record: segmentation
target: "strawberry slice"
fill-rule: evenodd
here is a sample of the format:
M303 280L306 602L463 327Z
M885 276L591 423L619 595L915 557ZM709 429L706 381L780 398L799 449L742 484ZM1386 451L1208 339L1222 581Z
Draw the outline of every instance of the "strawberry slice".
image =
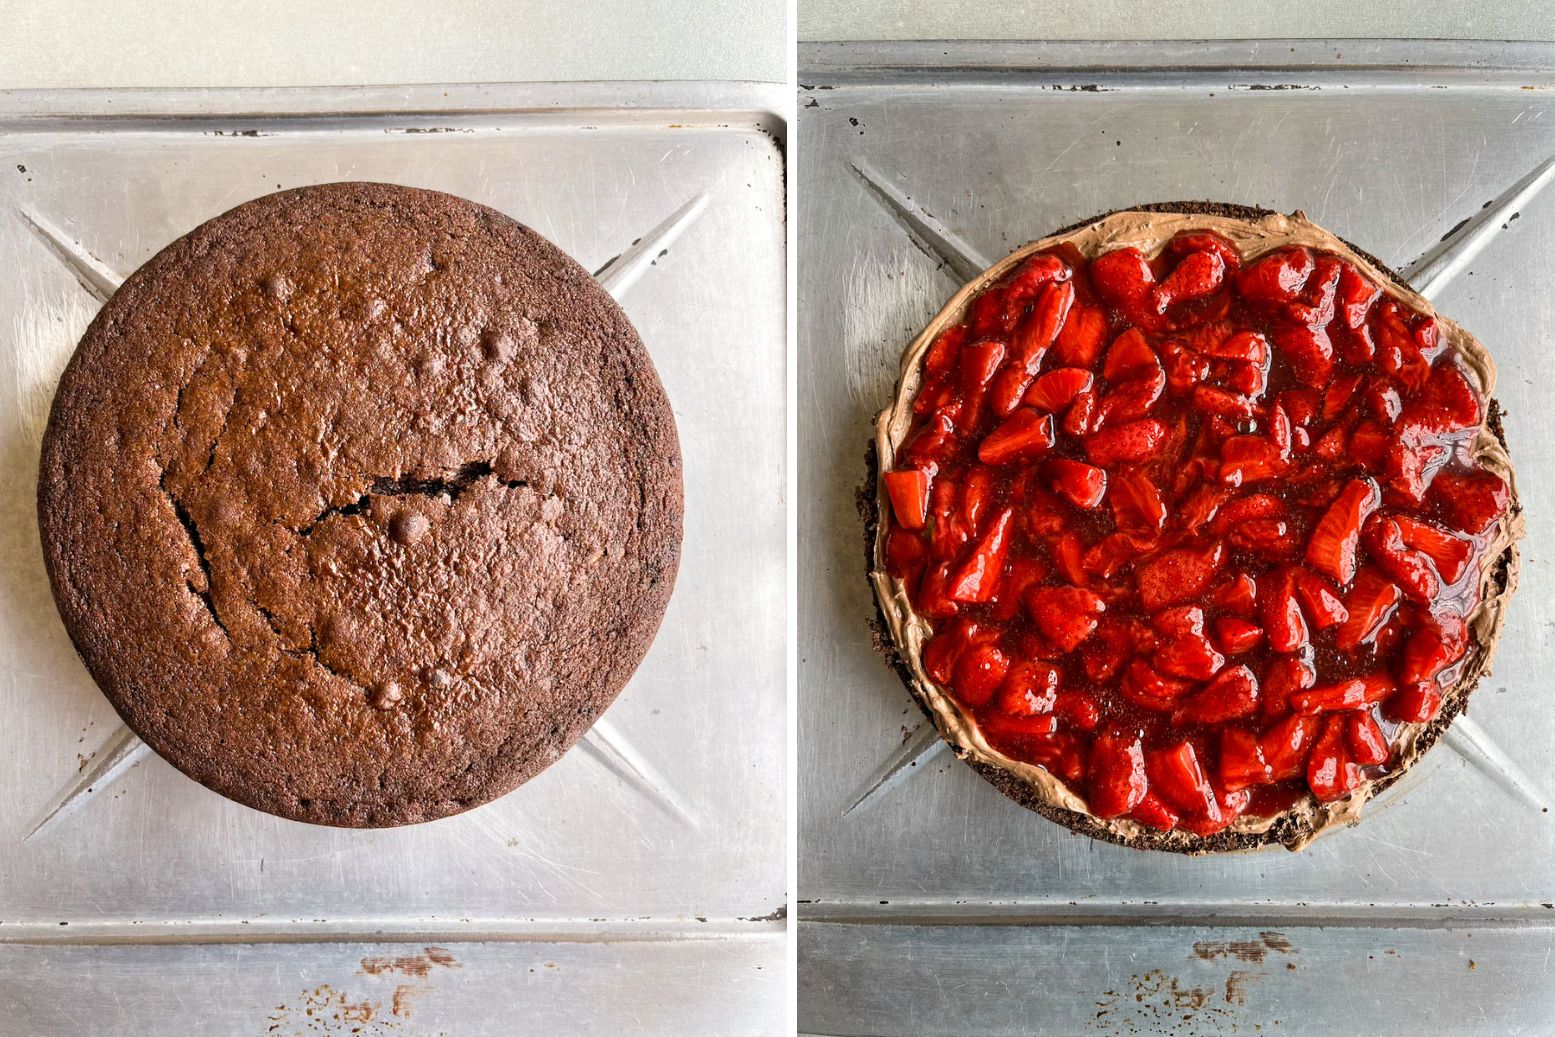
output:
M1473 552L1473 545L1468 541L1432 523L1403 514L1392 516L1399 528L1404 544L1411 548L1424 553L1431 559L1443 583L1454 584L1467 572L1468 562Z
M1313 666L1296 656L1283 656L1273 659L1264 671L1261 687L1262 718L1267 721L1282 717L1290 713L1290 698L1295 693L1313 687L1316 682L1316 673Z
M1144 417L1160 398L1166 385L1166 376L1158 363L1154 370L1119 382L1099 399L1099 407L1096 422L1099 427Z
M1168 748L1151 752L1147 756L1147 772L1151 788L1162 796L1173 807L1212 822L1220 822L1224 817L1219 800L1200 763L1192 742L1182 741Z
M1317 524L1308 543L1306 554L1307 561L1316 570L1330 577L1343 587L1355 578L1357 544L1364 523L1380 504L1381 496L1376 484L1369 479L1351 479Z
M1036 558L1018 558L1007 562L1005 575L997 583L993 594L988 601L988 618L1007 624L1018 615L1022 606L1025 594L1030 588L1044 582L1050 574L1049 567Z
M1094 816L1105 819L1123 816L1139 806L1149 791L1143 746L1140 738L1107 732L1097 736L1092 743L1089 756L1087 805Z
M1239 617L1225 614L1215 620L1215 634L1216 642L1227 655L1241 654L1252 650L1263 640L1264 632L1262 628Z
M992 469L978 465L967 470L962 484L958 516L961 525L971 538L975 538L984 532L984 521L992 506L995 488L995 476Z
M1440 580L1423 554L1406 547L1399 524L1391 517L1378 514L1369 519L1362 535L1367 549L1381 569L1394 580L1407 596L1421 603L1430 604L1440 590Z
M950 689L955 698L964 705L974 709L986 704L1006 678L1010 663L1008 656L996 645L985 643L969 645L958 657L955 663Z
M1225 659L1201 632L1185 632L1169 638L1160 645L1152 660L1155 669L1161 673L1197 681L1208 681L1225 665Z
M1224 670L1204 687L1175 710L1172 718L1174 724L1181 725L1186 723L1221 724L1229 720L1250 716L1256 712L1258 707L1259 684L1256 675L1246 665L1238 665Z
M1367 569L1361 572L1344 603L1350 615L1341 625L1335 639L1336 647L1343 651L1355 652L1360 645L1372 643L1378 632L1393 616L1402 598L1399 588L1374 570Z
M1045 412L1056 413L1068 406L1078 394L1093 387L1094 379L1091 371L1073 367L1052 369L1038 377L1027 392L1023 402Z
M1346 734L1346 743L1355 762L1364 766L1373 766L1385 763L1391 754L1385 735L1375 718L1368 712L1356 711L1349 716Z
M1198 344L1198 350L1204 355L1221 359L1235 360L1260 365L1266 364L1271 356L1270 346L1264 335L1256 331L1246 329L1233 332L1225 337L1210 341L1203 341Z
M1011 665L998 692L996 705L1002 712L1015 716L1033 716L1052 713L1056 704L1060 680L1059 670L1051 664L1037 661L1020 661Z
M1364 327L1372 305L1382 293L1381 287L1364 276L1351 264L1342 264L1337 288L1338 314L1345 327L1352 330Z
M1428 723L1435 719L1441 708L1443 702L1441 693L1434 681L1424 681L1407 685L1386 702L1384 712L1389 718L1399 723Z
M1448 468L1438 474L1427 495L1427 500L1453 529L1472 535L1481 535L1497 519L1507 512L1510 496L1508 484L1497 475L1485 470L1461 471Z
M1165 524L1167 512L1158 489L1142 469L1128 469L1117 474L1113 479L1110 499L1116 525L1120 530L1146 533L1159 531Z
M978 458L986 464L999 465L1025 460L1046 453L1055 443L1054 423L1051 415L1045 415L1032 408L1021 408L987 435L978 447Z
M1080 650L1082 666L1086 676L1094 685L1111 680L1122 668L1132 652L1132 644L1126 628L1116 621L1108 622L1105 618L1099 625L1096 633Z
M1183 603L1199 597L1207 588L1219 570L1224 554L1223 546L1217 541L1200 547L1175 549L1163 552L1136 566L1136 576L1140 599L1146 611L1153 613L1171 605Z
M1313 257L1307 249L1298 246L1271 251L1245 267L1238 276L1238 291L1244 299L1268 304L1282 304L1294 301L1306 285L1314 269Z
M1075 301L1075 289L1072 281L1064 280L1044 285L1034 308L1019 324L1012 340L1014 364L1034 375L1043 356L1054 343Z
M1027 593L1026 604L1039 630L1054 644L1066 652L1072 652L1095 632L1101 615L1106 611L1106 604L1099 596L1085 589L1076 587L1038 587Z
M1479 425L1483 417L1480 394L1470 385L1466 376L1457 363L1449 361L1433 367L1419 398L1405 409L1404 419L1434 433L1447 434L1474 429Z
M1359 709L1382 701L1398 690L1392 678L1384 674L1373 674L1365 677L1350 679L1296 693L1290 697L1291 706L1297 713L1308 714Z
M1275 781L1289 780L1303 773L1309 751L1322 725L1322 717L1295 714L1277 723L1260 738L1260 748L1271 772L1271 778Z
M1093 367L1108 337L1109 327L1105 311L1100 307L1083 303L1075 303L1054 342L1054 355L1064 363L1086 369Z
M1320 631L1343 623L1349 616L1348 610L1333 588L1320 577L1306 570L1297 568L1292 571L1296 593L1313 628Z
M1265 759L1257 737L1254 733L1239 727L1227 727L1222 732L1219 766L1219 774L1222 785L1229 793L1274 781L1273 770Z
M1330 802L1343 797L1358 787L1363 779L1362 773L1350 754L1345 737L1347 727L1346 718L1335 716L1327 719L1310 752L1307 769L1307 782L1314 795L1322 802Z
M885 473L884 480L891 503L893 515L900 526L907 529L921 529L926 521L929 501L930 475L921 469L906 469Z
M1166 437L1166 426L1157 419L1147 418L1104 429L1089 436L1084 443L1087 455L1092 463L1107 467L1123 462L1136 462L1151 459Z
M1288 566L1261 582L1259 589L1259 606L1262 623L1272 650L1283 653L1294 653L1302 650L1309 642L1308 628L1295 594L1295 582L1293 570Z
M1013 511L1006 507L993 521L988 530L956 572L948 588L949 597L954 601L964 603L987 602L992 598L1001 575L1009 542L1009 533Z
M1353 398L1363 379L1361 374L1336 374L1323 395L1322 416L1324 421L1335 421L1347 412Z
M935 565L925 566L916 593L913 598L918 610L928 617L936 619L947 618L957 614L959 606L950 596L950 585L955 562L944 561Z
M1065 532L1048 545L1055 567L1068 583L1075 585L1083 585L1089 582L1089 575L1083 565L1084 545L1078 535L1072 532Z
M1104 470L1081 462L1064 459L1056 459L1048 462L1047 469L1053 490L1079 508L1088 509L1098 507L1107 491L1107 478Z
M1002 285L1007 305L1018 310L1054 282L1067 282L1072 278L1073 272L1060 256L1051 252L1039 252L1024 260Z
M885 544L885 569L889 575L910 582L915 580L928 558L927 547L922 537L901 528L893 528L887 534Z

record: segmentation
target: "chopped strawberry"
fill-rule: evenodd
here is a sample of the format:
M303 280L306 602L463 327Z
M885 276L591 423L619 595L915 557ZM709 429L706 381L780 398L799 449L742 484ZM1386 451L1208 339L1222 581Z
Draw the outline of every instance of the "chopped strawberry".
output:
M1259 590L1259 610L1270 648L1277 652L1286 653L1298 652L1309 643L1309 635L1304 616L1296 599L1294 572L1288 567L1260 582Z
M1462 658L1468 649L1468 633L1462 618L1450 613L1428 616L1405 644L1402 664L1399 674L1400 683L1407 685L1436 679L1442 671Z
M1380 504L1381 496L1376 484L1368 479L1351 479L1314 529L1307 546L1306 557L1309 564L1317 571L1329 576L1342 586L1348 585L1355 577L1357 543L1364 523Z
M959 445L952 419L944 412L936 412L927 423L918 429L904 444L900 453L903 460L918 467L928 467L949 460Z
M1364 766L1373 766L1385 763L1391 754L1384 732L1373 716L1368 712L1357 711L1349 715L1346 742L1354 762Z
M1047 371L1037 378L1025 395L1024 403L1045 412L1056 413L1068 406L1078 394L1092 387L1094 379L1090 371L1080 368L1066 367Z
M1094 683L1109 681L1121 670L1131 651L1131 643L1126 628L1120 623L1107 621L1104 617L1093 637L1083 645L1080 651L1082 666L1087 678Z
M1508 484L1495 473L1486 470L1462 471L1447 469L1438 474L1428 495L1428 502L1436 507L1451 528L1472 535L1482 534L1495 520L1506 513L1510 497Z
M937 564L925 567L913 599L919 611L931 618L946 618L957 614L959 606L950 596L949 591L954 562L944 561Z
M1165 749L1147 753L1147 770L1151 788L1158 793L1170 804L1186 813L1195 815L1210 821L1221 821L1223 814L1217 796L1197 757L1193 744L1186 740Z
M1145 417L1160 398L1166 384L1165 373L1158 363L1154 370L1120 381L1099 398L1096 422L1099 427Z
M1117 337L1107 351L1102 370L1103 376L1110 384L1160 372L1161 366L1159 359L1142 332L1137 329L1130 329Z
M1053 490L1076 506L1087 509L1094 508L1100 504L1107 490L1107 478L1104 470L1081 462L1064 459L1055 459L1047 463L1047 469Z
M1078 535L1067 531L1048 546L1055 566L1066 581L1074 585L1083 585L1089 582L1089 576L1083 565L1084 546Z
M1445 434L1477 428L1482 419L1481 395L1470 385L1464 373L1456 363L1446 362L1433 367L1419 399L1404 409L1404 420L1410 421L1431 432Z
M926 520L929 500L930 475L921 469L905 469L886 473L883 478L891 501L893 514L898 524L907 529L921 529Z
M1238 290L1243 297L1252 301L1267 303L1287 303L1293 301L1305 287L1314 267L1312 255L1306 248L1293 247L1272 251L1249 264L1242 270L1238 279Z
M1220 287L1225 278L1226 265L1220 254L1214 251L1196 251L1186 254L1169 275L1154 289L1152 300L1157 312L1164 312L1172 304L1180 301L1200 298L1213 292Z
M1399 524L1390 517L1378 514L1368 520L1363 536L1368 551L1381 569L1391 577L1410 598L1427 604L1434 599L1440 589L1440 580L1423 554L1408 548L1404 543Z
M1314 795L1322 802L1330 802L1349 794L1362 782L1362 774L1350 754L1345 737L1347 725L1345 717L1334 716L1327 719L1310 752L1307 769L1307 782Z
M1239 727L1228 727L1223 730L1220 746L1219 773L1222 785L1229 793L1274 781L1272 769L1265 759L1256 735L1247 729Z
M1262 717L1266 721L1283 717L1291 711L1290 699L1294 694L1314 686L1317 677L1314 667L1299 657L1286 655L1273 659L1264 672L1261 687Z
M1167 243L1163 251L1167 256L1179 258L1193 252L1213 252L1219 256L1226 270L1234 272L1240 268L1242 262L1240 253L1235 245L1225 237L1210 231L1184 231L1176 234Z
M1047 662L1019 661L1010 666L998 693L996 704L1001 711L1014 716L1031 716L1052 713L1056 704L1060 678L1058 669Z
M1105 343L1109 330L1106 314L1100 307L1077 302L1070 311L1068 319L1064 323L1054 344L1054 353L1063 363L1084 369L1092 368Z
M1169 831L1176 827L1181 817L1153 792L1148 792L1129 814L1131 818L1151 828L1161 831Z
M980 465L967 469L962 483L958 515L961 524L971 538L976 538L984 532L985 517L991 512L995 493L995 475L992 469Z
M1054 423L1051 415L1045 415L1032 408L1021 408L984 438L978 448L978 458L986 464L1006 464L1024 460L1040 455L1051 449L1055 442Z
M1155 277L1144 255L1135 248L1123 248L1096 257L1090 264L1090 273L1093 284L1104 299L1116 305L1133 304L1142 299L1154 285Z
M1225 552L1220 542L1212 542L1204 546L1166 551L1136 566L1136 573L1140 599L1146 610L1153 613L1170 605L1177 604L1196 598L1203 593L1219 570Z
M1205 616L1203 608L1196 605L1185 605L1164 609L1151 616L1151 625L1158 632L1166 636L1189 634L1202 635L1204 630Z
M1064 418L1063 428L1066 433L1078 437L1086 437L1096 430L1094 420L1097 404L1097 394L1090 390L1083 390L1075 396Z
M949 586L949 597L956 602L969 603L986 602L992 598L1001 575L1009 542L1009 533L1013 511L1007 507L993 520L988 530L956 572Z
M1297 713L1312 714L1322 712L1353 710L1383 701L1397 690L1397 686L1390 677L1384 674L1373 674L1365 677L1354 678L1296 693L1290 699L1291 706Z
M885 543L885 569L889 575L910 582L916 579L928 557L927 546L921 536L901 528L893 528L887 533Z
M1277 327L1274 332L1275 347L1284 355L1298 381L1305 385L1320 389L1325 387L1331 374L1333 362L1333 346L1325 331L1302 324L1294 324Z
M1399 723L1428 723L1435 719L1441 708L1443 700L1435 681L1423 681L1405 686L1385 703L1384 712L1389 718Z
M1262 628L1237 616L1225 615L1217 618L1215 622L1215 634L1216 642L1227 655L1241 654L1252 650L1263 640L1264 632Z
M1256 608L1256 584L1253 578L1245 573L1237 573L1227 583L1216 588L1213 598L1216 605L1239 616L1250 617L1254 615Z
M1129 665L1119 686L1119 690L1123 697L1135 705L1154 712L1169 712L1180 698L1194 686L1191 681L1164 676L1142 661L1136 660Z
M1347 412L1356 391L1363 379L1361 374L1336 374L1323 395L1322 416L1324 421L1335 421Z
M1303 773L1310 748L1323 724L1320 717L1295 714L1279 722L1260 738L1260 748L1270 768L1272 781L1288 780Z
M1293 572L1295 589L1307 617L1314 629L1321 631L1345 622L1348 618L1348 610L1333 588L1320 577L1306 570L1297 568Z
M1135 462L1151 459L1166 436L1166 427L1160 420L1147 418L1104 429L1089 436L1084 444L1091 463L1106 467L1122 462Z
M1087 804L1092 814L1103 819L1117 817L1128 813L1140 805L1149 791L1143 746L1139 738L1108 732L1097 736L1092 743L1089 760Z
M1078 587L1039 587L1029 592L1026 599L1027 606L1039 630L1052 642L1064 651L1072 652L1096 630L1100 617L1106 610L1105 602L1092 592Z
M1157 649L1152 660L1155 669L1161 673L1197 681L1208 681L1224 666L1225 658L1210 643L1202 633L1185 632L1169 638Z
M1244 435L1231 437L1222 444L1220 474L1221 481L1230 486L1241 486L1276 477L1286 471L1287 465L1276 445L1261 436Z
M1032 587L1043 583L1050 574L1050 568L1038 559L1026 557L1011 560L1007 563L1005 574L996 584L994 592L988 602L988 618L1003 623L1011 622L1020 612L1026 592Z
M1223 670L1200 691L1180 705L1173 714L1173 723L1221 724L1228 720L1251 716L1258 708L1259 682L1251 669L1243 664Z
M1431 559L1443 583L1454 584L1465 574L1474 546L1468 541L1432 523L1403 514L1398 514L1393 517L1399 528L1404 544L1411 548L1424 553Z
M1012 341L1013 351L1012 362L1034 375L1045 352L1052 346L1070 311L1076 297L1075 288L1071 281L1065 280L1047 284L1043 287L1031 312L1018 324Z
M1356 268L1349 264L1341 265L1337 294L1339 305L1338 315L1346 328L1354 330L1364 327L1371 306L1381 294L1381 287L1361 274Z
M1128 469L1117 474L1113 479L1110 499L1116 524L1120 530L1142 532L1160 531L1166 520L1167 512L1157 487L1142 469Z
M957 658L950 687L957 700L969 708L977 708L987 703L1005 679L1010 663L1008 656L993 644L975 644L967 647Z
M1248 397L1209 385L1199 385L1193 392L1192 401L1194 408L1204 414L1218 414L1232 419L1241 420L1249 419L1254 415L1255 407L1254 402Z
M1339 650L1353 652L1361 645L1371 643L1377 633L1392 617L1403 596L1397 586L1375 571L1369 569L1361 572L1344 603L1349 615L1339 628L1335 643Z

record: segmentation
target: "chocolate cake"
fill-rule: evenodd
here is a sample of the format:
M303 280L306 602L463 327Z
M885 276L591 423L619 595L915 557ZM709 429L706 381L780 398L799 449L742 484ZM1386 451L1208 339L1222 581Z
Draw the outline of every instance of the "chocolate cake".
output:
M381 183L336 183L277 193L248 202L196 228L134 272L93 321L60 381L43 445L39 490L41 541L60 614L86 666L127 723L161 755L198 782L254 808L306 822L361 827L400 825L457 813L506 793L560 757L611 703L649 648L678 568L682 500L680 455L670 406L634 328L602 287L557 247L495 210L446 194Z
M919 703L962 757L1009 797L1082 834L1137 847L1199 853L1279 843L1296 850L1324 831L1358 819L1362 805L1412 767L1459 713L1488 667L1516 581L1522 520L1494 391L1495 369L1487 350L1372 257L1296 215L1216 203L1168 203L1109 213L1024 247L963 288L908 349L895 401L880 417L863 504L884 649Z

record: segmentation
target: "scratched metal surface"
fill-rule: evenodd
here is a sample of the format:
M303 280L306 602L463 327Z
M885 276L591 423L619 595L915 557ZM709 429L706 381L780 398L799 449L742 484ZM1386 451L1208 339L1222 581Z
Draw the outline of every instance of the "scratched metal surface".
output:
M1201 986L1206 969L1186 972L1199 925L1234 924L1279 929L1294 944L1296 969L1275 968L1213 1024L1318 1033L1347 1030L1354 1006L1337 997L1296 1013L1324 977L1371 967L1359 947L1409 941L1414 967L1392 974L1426 1007L1472 1006L1486 1032L1512 1032L1555 1004L1555 981L1548 967L1555 899L1555 727L1546 692L1555 657L1549 569L1555 460L1546 357L1555 315L1555 191L1555 119L1549 115L1555 49L1540 45L1320 42L1255 44L845 44L807 46L801 54L800 457L800 882L802 1027L824 1033L952 1032L973 1008L984 1032L1152 1032L1096 1004L1155 967ZM1301 210L1405 272L1493 350L1528 522L1524 577L1501 650L1465 724L1351 829L1330 834L1299 855L1279 849L1201 859L1138 852L1083 839L1011 803L944 750L869 642L872 608L854 499L873 416L889 397L903 346L971 273L1056 227L1133 203L1188 197ZM1442 925L1481 949L1473 971L1448 954ZM1368 1032L1404 1032L1419 1013L1401 1011L1368 1018Z
M783 473L784 297L782 93L742 84L576 85L287 91L0 94L0 528L0 939L2 1032L83 1033L69 1000L85 997L94 1032L264 1032L273 1007L322 982L350 991L364 951L340 940L444 941L464 967L432 971L418 1000L431 1023L405 1021L386 1000L375 1024L420 1032L495 1033L521 1009L542 1030L613 1030L612 1020L638 1019L646 1032L685 1032L665 1006L680 1004L692 1033L772 1032L785 1004L782 921L767 918L784 905L784 781L784 536ZM577 749L511 796L456 818L398 830L363 832L304 826L248 810L194 785L128 735L77 659L51 605L33 519L36 455L55 380L89 319L120 278L199 221L276 188L356 177L438 188L491 204L547 236L600 276L638 327L673 402L686 463L686 538L677 589L653 649L628 687ZM566 956L574 983L541 982L528 966ZM243 951L220 943L267 940Z

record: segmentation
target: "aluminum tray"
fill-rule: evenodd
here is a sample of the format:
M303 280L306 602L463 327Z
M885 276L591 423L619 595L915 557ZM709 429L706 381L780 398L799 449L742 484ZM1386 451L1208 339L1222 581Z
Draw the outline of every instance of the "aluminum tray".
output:
M1555 319L1555 192L1539 193L1555 175L1552 46L1312 41L1208 44L847 44L801 50L800 458L800 1027L817 1033L1552 1033L1555 875L1555 724L1546 689L1555 664L1555 588L1543 554L1555 540L1555 435L1547 358ZM945 750L870 645L871 602L854 499L873 416L888 399L903 347L970 273L1056 227L1131 203L1196 198L1298 209L1400 268L1487 343L1501 365L1499 390L1528 519L1524 577L1492 676L1475 697L1473 715L1355 827L1328 835L1299 855L1277 849L1201 859L1134 851L1081 838L1012 804Z
M784 384L784 90L737 84L570 84L496 87L0 94L0 453L5 487L0 503L0 919L0 1031L9 1034L513 1033L524 1032L775 1033L788 1013L785 892L784 737ZM653 649L627 689L575 751L513 795L454 819L373 833L305 826L251 811L198 787L128 737L76 658L51 603L38 548L33 500L38 443L56 379L86 323L120 277L199 221L276 188L339 179L379 179L451 191L494 206L536 229L599 274L640 330L674 405L686 464L686 538L677 589Z

